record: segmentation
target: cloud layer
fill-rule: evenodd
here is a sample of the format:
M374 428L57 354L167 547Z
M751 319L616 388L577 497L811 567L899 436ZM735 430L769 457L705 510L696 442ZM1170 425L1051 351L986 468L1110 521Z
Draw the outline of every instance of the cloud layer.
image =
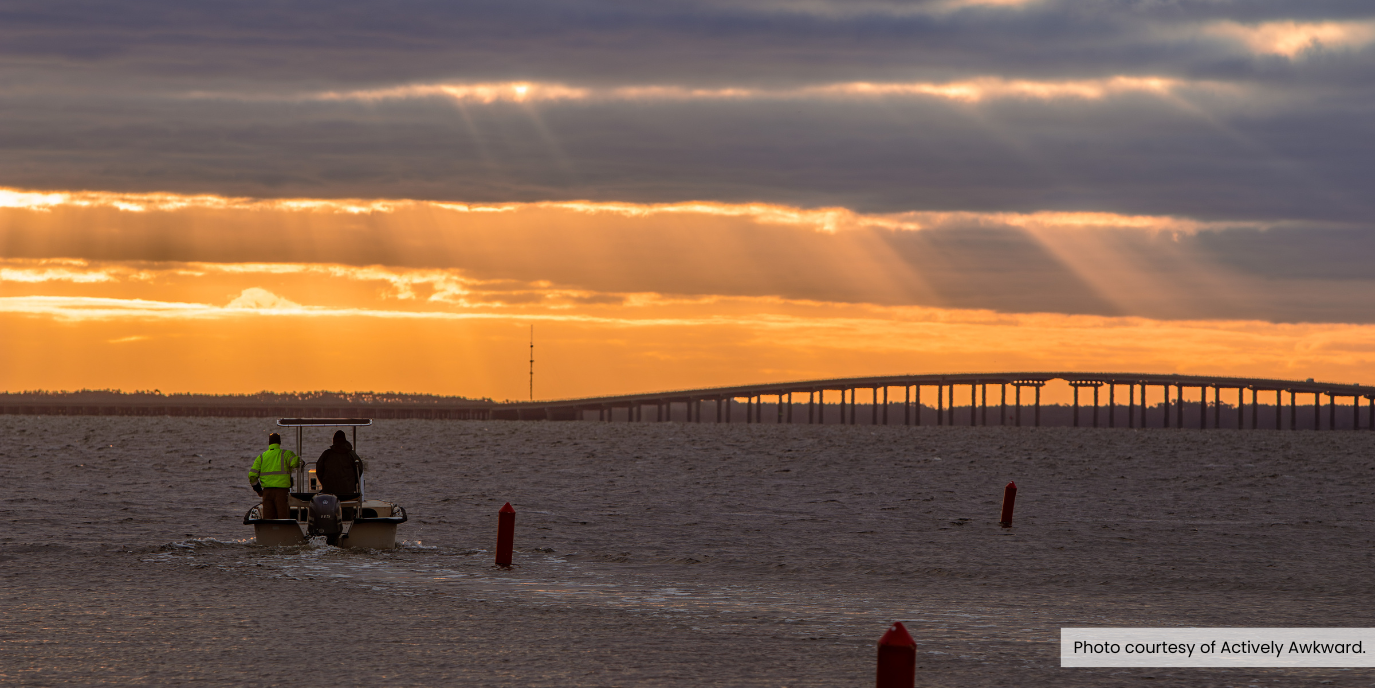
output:
M947 2L606 2L420 3L385 10L371 3L188 6L160 1L119 8L12 2L0 12L0 98L7 124L0 136L0 184L30 188L159 191L276 197L420 198L480 202L575 200L653 203L699 200L845 207L866 212L1087 210L1218 219L1363 221L1371 215L1372 70L1375 10L1360 2Z
M1375 235L1358 225L1240 221L1202 221L1179 217L1057 212L1021 213L922 212L866 214L843 209L719 203L649 204L576 202L486 205L397 200L252 199L154 194L34 192L0 191L0 255L42 264L0 267L0 290L106 280L104 272L81 272L61 259L111 261L133 266L147 262L196 263L215 273L215 265L279 265L283 273L314 265L327 277L346 266L402 290L424 273L428 299L447 304L547 303L627 303L641 294L690 299L757 297L824 303L976 309L1007 313L1055 313L1171 319L1237 319L1282 322L1375 322L1368 304L1374 288ZM378 277L400 270L410 277Z

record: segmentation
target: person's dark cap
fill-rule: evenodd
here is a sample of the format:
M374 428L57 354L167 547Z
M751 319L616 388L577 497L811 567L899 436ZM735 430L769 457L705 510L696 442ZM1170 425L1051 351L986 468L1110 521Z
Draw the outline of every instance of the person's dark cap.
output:
M281 438L279 434L275 433L271 433L269 436L269 444L281 444Z

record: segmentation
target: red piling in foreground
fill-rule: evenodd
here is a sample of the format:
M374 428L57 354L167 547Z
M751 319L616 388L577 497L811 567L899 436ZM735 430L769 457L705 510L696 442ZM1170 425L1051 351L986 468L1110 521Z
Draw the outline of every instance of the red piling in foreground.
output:
M876 688L914 688L915 678L916 644L901 622L895 622L882 637L878 643Z
M1017 490L1015 482L1010 482L1006 485L1002 506L1000 524L1004 527L1011 527L1012 523L1014 506Z
M506 567L511 566L515 523L515 511L508 501L498 512L498 532L495 564L499 566Z

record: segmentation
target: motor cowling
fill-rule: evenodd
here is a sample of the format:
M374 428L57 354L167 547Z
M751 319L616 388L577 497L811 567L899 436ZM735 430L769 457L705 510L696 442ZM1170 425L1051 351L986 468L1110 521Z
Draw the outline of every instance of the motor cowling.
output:
M342 512L337 496L329 494L318 494L313 497L308 510L308 530L311 535L318 535L333 536L342 533Z

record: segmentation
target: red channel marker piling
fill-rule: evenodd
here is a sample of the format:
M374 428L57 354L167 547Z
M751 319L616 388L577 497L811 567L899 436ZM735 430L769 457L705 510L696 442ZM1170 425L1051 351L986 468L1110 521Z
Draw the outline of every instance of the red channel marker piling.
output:
M895 622L882 637L878 643L876 688L914 688L915 678L916 644L901 622Z
M515 511L508 501L498 512L498 531L495 563L499 566L510 567L512 562L512 557L515 521Z
M1001 526L1007 528L1012 527L1013 512L1017 489L1015 482L1010 482L1006 485L1002 506L1000 522Z

